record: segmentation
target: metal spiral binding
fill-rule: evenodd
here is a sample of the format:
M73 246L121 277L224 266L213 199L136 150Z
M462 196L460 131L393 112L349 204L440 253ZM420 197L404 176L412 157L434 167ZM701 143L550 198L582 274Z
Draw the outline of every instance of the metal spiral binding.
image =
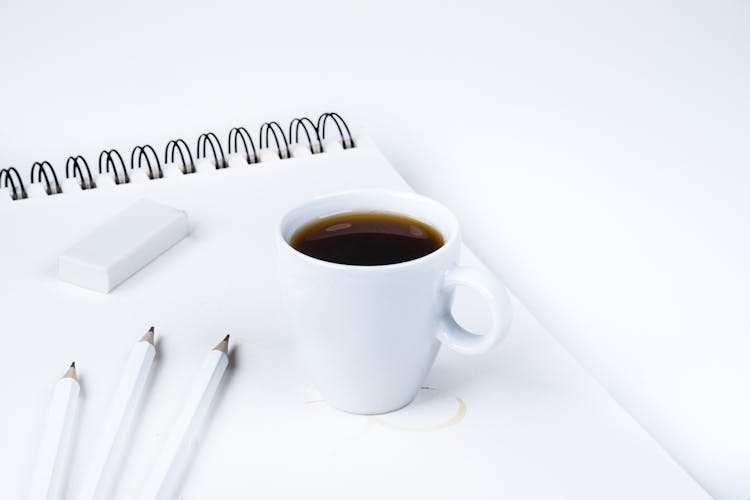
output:
M0 184L3 184L3 187L8 187L9 182L12 190L11 197L14 200L24 199L28 197L23 181L18 171L13 166L5 169L0 170ZM13 179L15 174L15 180ZM4 184L2 183L4 178Z
M323 146L319 132L315 124L307 117L293 119L290 123L288 137L290 142L292 142L292 131L294 127L294 136L293 143L299 143L299 130L301 125L307 137L309 148L312 154L315 154L323 152ZM315 137L315 142L313 142L311 135L311 130Z
M175 140L170 140L165 148L164 161L165 164L170 163L174 163L175 159L175 151L179 153L182 165L180 168L183 174L195 173L195 167L192 154L186 142L182 139L173 139ZM186 154L189 162L185 161Z
M289 145L282 128L276 121L263 123L260 128L259 139L261 149L269 147L269 133L273 134L277 149L279 158L284 159L290 158L291 154L289 150ZM284 144L284 148L282 151L277 131L283 140ZM264 137L265 139L265 147L264 144ZM264 130L265 132L265 138L264 135Z
M164 177L162 168L158 156L152 146L148 145L137 146L132 150L130 164L132 169L136 168L135 159L137 153L138 161L137 167L141 168L142 161L145 160L148 168L148 176L151 180ZM152 169L152 159L155 165Z
M250 164L256 163L260 161L252 138L248 131L243 127L235 127L230 130L227 142L228 153L230 154L239 152L238 147L238 139L241 140L245 151L245 159ZM252 155L250 152L252 149Z
M311 154L324 153L323 143L329 121L335 124L344 150L356 147L348 125L338 113L328 112L320 115L316 122L306 117L293 119L289 124L288 135L276 121L262 123L259 132L258 142L260 150L269 147L272 134L279 158L284 159L292 158L290 145L299 144L300 129L304 132ZM261 159L252 136L244 127L235 127L230 130L227 140L227 154L240 153L240 141L244 150L246 161L250 164L259 163ZM141 168L145 161L149 179L163 178L164 172L159 157L152 145L135 146L131 153L130 169ZM130 183L131 179L122 156L115 148L100 152L98 166L99 174L113 170L116 184ZM193 154L184 139L175 139L168 142L164 151L164 164L175 163L175 156L179 154L182 174L190 174L196 172ZM207 147L210 146L215 168L220 169L229 167L221 142L213 132L207 132L199 136L196 147L196 159L206 158L208 154ZM89 190L97 187L86 159L79 155L69 157L66 162L65 171L66 178L78 178L82 190ZM31 170L30 183L45 181L45 192L49 195L61 193L62 189L55 170L48 161L33 163ZM11 188L12 200L26 199L28 195L21 176L14 167L0 170L0 186Z
M67 159L66 164L66 178L71 178L70 169L72 165L73 178L78 177L80 180L80 185L82 190L97 188L87 162L82 156L79 155L74 157L72 156ZM86 170L88 178L84 178L81 164Z
M30 174L30 184L42 181L42 176L44 177L45 185L45 191L47 195L52 195L61 193L62 191L58 178L54 169L48 161L44 161L42 162L35 162L32 166ZM54 182L54 187L52 184L48 175L47 170L52 173L52 178ZM36 182L34 175L36 171L37 175Z
M338 113L331 112L321 114L318 120L316 128L322 139L325 139L326 124L329 118L335 123L342 141L343 148L347 149L355 147L354 141L348 126ZM343 130L347 131L345 135Z
M130 179L123 158L117 150L113 149L109 150L105 150L100 153L98 164L98 168L99 174L110 171L110 165L112 168L116 184L129 183ZM122 172L122 174L118 171L117 164L114 159L117 159Z
M226 168L228 166L226 160L221 144L216 135L212 132L207 132L198 137L196 157L199 159L206 157L206 144L210 145L211 147L214 159L214 164L216 169ZM221 158L219 161L219 155L217 155L217 147Z

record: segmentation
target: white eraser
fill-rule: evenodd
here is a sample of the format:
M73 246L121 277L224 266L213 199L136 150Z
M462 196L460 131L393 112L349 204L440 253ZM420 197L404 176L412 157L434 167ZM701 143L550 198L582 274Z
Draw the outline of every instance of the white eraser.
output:
M58 268L58 279L99 292L107 293L169 248L185 237L190 232L186 212L147 200L140 200L127 209L111 218L59 257Z

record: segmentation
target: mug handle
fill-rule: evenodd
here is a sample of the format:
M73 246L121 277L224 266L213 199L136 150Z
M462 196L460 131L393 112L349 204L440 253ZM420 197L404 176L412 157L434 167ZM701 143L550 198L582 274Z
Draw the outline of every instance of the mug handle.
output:
M475 290L482 296L490 307L492 322L489 332L483 335L475 334L463 328L457 323L450 310L450 301L447 301L447 309L444 313L439 323L437 338L445 345L462 354L481 354L487 352L505 337L508 333L512 318L512 309L508 293L502 283L490 272L480 268L457 266L445 273L442 289L446 293L450 293L458 286L466 286Z

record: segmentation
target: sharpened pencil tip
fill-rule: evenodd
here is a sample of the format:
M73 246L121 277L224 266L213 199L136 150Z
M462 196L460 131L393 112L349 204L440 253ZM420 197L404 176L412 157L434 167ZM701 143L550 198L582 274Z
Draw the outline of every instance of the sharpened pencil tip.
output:
M214 350L217 350L223 352L223 353L228 355L228 348L230 335L226 335L222 341L217 344L214 348Z
M75 366L75 362L72 362L70 366L63 376L63 378L68 378L77 379L77 372Z
M154 345L154 327L152 326L143 336L140 340L141 341L145 341L153 345Z

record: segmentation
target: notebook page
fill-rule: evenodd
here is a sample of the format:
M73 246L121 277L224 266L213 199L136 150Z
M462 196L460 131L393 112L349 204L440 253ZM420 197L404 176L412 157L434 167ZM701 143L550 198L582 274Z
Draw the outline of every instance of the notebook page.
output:
M25 493L50 390L65 363L76 359L82 386L80 416L68 492L74 499L99 425L129 349L150 325L156 326L158 359L114 498L133 499L166 436L203 354L226 333L232 334L232 360L206 432L200 442L184 482L181 499L321 497L340 498L561 498L709 498L668 456L540 326L521 304L514 300L515 322L508 338L500 347L485 356L465 357L443 349L414 406L380 417L353 416L328 409L297 368L275 278L274 224L289 207L317 194L360 187L409 188L365 137L355 149L239 167L0 204L0 221L5 232L0 299L5 350L12 353L0 367L0 388L8 401L18 402L0 415L0 440L10 453L0 454L0 466L12 473L1 477L0 489L16 499ZM60 282L55 279L56 256L102 221L143 197L187 211L192 234L105 296ZM482 324L482 309L465 299L458 304L458 314L467 323ZM476 263L468 250L463 260Z

